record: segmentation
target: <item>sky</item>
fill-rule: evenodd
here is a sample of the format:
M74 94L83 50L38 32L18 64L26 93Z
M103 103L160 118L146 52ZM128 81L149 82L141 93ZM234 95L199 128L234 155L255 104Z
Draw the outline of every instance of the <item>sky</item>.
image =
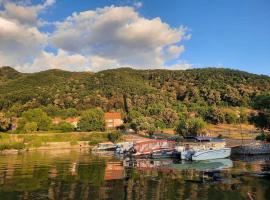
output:
M270 75L270 0L264 0L143 0L78 0L74 1L66 0L0 0L0 66L11 66L22 72L35 72L55 68L72 71L98 71L111 68L128 67L139 69L183 69L209 67L223 67L237 69L253 73Z

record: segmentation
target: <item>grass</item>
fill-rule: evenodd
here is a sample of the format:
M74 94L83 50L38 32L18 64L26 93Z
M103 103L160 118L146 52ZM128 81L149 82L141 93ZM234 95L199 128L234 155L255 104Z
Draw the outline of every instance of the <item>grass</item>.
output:
M1 133L0 136L0 150L9 149L20 149L38 147L45 146L50 142L70 142L71 145L75 145L78 144L78 141L88 141L90 145L94 145L100 142L103 142L108 141L108 134L110 133L104 132L81 132L59 133L52 133L44 132L44 133L22 134L11 134Z
M260 133L253 125L247 124L240 124L242 125L236 124L221 124L217 125L208 125L205 130L212 136L217 136L221 135L223 137L233 139L255 139L256 136Z
M221 136L225 138L234 139L255 139L257 135L261 134L260 133L260 131L258 131L254 125L246 124L217 124L219 125L208 124L206 128L204 130L209 136L216 137ZM174 133L173 129L164 129L163 132L167 134L174 134Z

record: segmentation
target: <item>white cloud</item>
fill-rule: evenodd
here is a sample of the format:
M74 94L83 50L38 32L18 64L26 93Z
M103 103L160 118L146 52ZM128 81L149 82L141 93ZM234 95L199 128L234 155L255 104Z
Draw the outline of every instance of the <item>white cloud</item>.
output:
M20 4L16 3L13 3L9 1L3 1L3 3L4 11L0 12L0 16L1 16L8 19L17 21L19 23L26 25L36 25L41 24L40 21L43 21L38 19L38 15L44 10L55 3L55 0L45 0L43 4L33 5L25 5L24 1L23 0ZM0 3L1 5L1 1Z
M55 0L47 0L38 5L33 5L26 2L18 4L13 2L0 0L0 5L3 5L4 10L0 12L0 66L5 65L16 66L17 70L28 72L57 68L74 71L82 71L86 70L97 71L110 68L129 67L143 69L160 68L169 67L164 64L171 60L178 60L185 47L181 44L182 40L189 39L191 36L187 34L188 30L184 27L172 28L167 23L162 22L160 18L147 19L139 15L133 7L106 7L73 14L60 22L53 22L55 25L55 30L49 35L39 30L39 24L47 24L43 20L39 18L39 14L51 5L55 3ZM54 47L58 53L52 53L45 50L45 47ZM177 67L182 68L186 68L188 64L178 63L173 68ZM138 4L136 7L143 6Z
M141 2L136 2L132 5L136 8L141 8L143 5L143 3Z
M111 6L92 11L88 11L79 13L75 13L64 21L56 23L56 30L51 38L51 42L57 47L69 52L78 53L87 56L96 56L105 60L113 60L113 62L120 66L147 67L159 67L164 66L164 64L168 58L178 58L183 51L184 47L178 44L187 37L187 29L183 27L172 28L167 24L162 22L160 18L148 19L142 17L131 7L117 7Z
M23 66L17 66L17 68L21 71L25 71L25 72L29 71L33 72L38 71L43 71L49 69L61 69L71 71L89 71L91 70L90 65L90 59L83 56L79 54L70 54L62 50L58 50L58 51L55 56L55 54L44 51L40 52L36 57L33 62L24 64Z
M188 63L184 61L179 60L179 62L178 60L175 64L164 66L163 69L176 70L183 70L190 69L194 66L193 65Z
M31 58L35 57L36 53L42 49L46 42L47 36L39 31L36 27L28 27L1 17L0 18L0 65L14 65L21 64L25 62Z
M0 12L0 66L3 65L18 66L30 61L34 59L43 50L47 43L47 35L39 30L37 26L38 21L38 14L44 9L51 5L56 1L53 0L48 0L41 4L33 6L29 5L24 1L20 1L20 4L14 2L12 3L9 1L1 1L0 6L3 5L4 10Z

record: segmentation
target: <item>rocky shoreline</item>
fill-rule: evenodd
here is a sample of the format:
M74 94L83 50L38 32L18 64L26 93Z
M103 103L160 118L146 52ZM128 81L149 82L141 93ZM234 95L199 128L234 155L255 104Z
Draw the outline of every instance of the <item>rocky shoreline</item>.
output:
M256 143L254 144L246 145L233 147L232 150L232 154L249 155L255 155L270 154L270 143Z

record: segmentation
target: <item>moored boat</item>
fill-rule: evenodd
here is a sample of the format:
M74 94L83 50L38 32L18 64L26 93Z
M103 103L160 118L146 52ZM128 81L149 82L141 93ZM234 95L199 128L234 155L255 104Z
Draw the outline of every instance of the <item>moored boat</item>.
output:
M220 159L229 157L231 154L231 148L220 148L222 149L217 149L201 150L197 151L192 155L191 159L195 161L205 160Z
M114 143L110 142L106 142L104 143L100 143L93 148L92 151L115 151L116 147L116 145Z
M172 156L174 151L175 145L176 144L174 141L160 140L146 140L148 141L139 142L135 144L134 145L134 149L135 153L133 154L132 155L136 157L140 156L145 157L143 156L150 157L160 157L158 156L164 157L168 157Z
M226 158L230 156L231 154L231 148L226 148L226 144L225 140L212 138L206 137L208 138L201 137L197 137L196 140L198 142L186 144L187 145L183 148L177 148L183 150L179 153L181 153L181 159L186 160L195 160L193 161L204 160L217 159Z

